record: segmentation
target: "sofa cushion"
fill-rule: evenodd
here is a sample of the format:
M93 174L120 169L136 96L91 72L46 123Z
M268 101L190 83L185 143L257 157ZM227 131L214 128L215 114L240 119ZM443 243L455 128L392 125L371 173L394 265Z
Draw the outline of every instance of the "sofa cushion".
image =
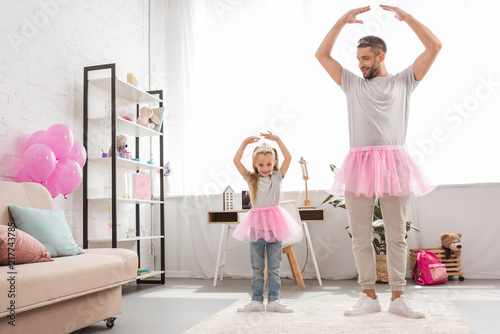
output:
M15 224L17 228L31 235L43 244L47 249L52 257L67 256L75 255L84 253L83 249L78 246L74 240L68 226L64 212L61 210L48 210L10 205L9 209L14 219Z
M40 262L53 261L47 249L37 240L28 234L18 229L0 224L0 265L5 265L9 264L9 258L17 264Z
M15 267L16 293L15 299L17 312L21 312L69 299L118 286L136 280L137 253L127 249L114 248L116 249L87 249L85 254L77 256L55 258L53 262L23 264ZM0 310L0 318L7 316L7 308L2 299ZM0 282L0 291L8 291L8 281L3 278ZM0 277L7 277L8 267L0 267ZM95 302L107 302L99 300Z

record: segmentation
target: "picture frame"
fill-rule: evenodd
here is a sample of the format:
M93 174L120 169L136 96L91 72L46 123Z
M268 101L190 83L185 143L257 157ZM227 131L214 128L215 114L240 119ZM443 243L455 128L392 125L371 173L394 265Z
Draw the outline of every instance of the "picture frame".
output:
M154 113L158 116L159 120L159 124L157 124L154 128L155 131L161 132L163 124L163 120L164 116L165 107L159 107L153 109L153 113Z

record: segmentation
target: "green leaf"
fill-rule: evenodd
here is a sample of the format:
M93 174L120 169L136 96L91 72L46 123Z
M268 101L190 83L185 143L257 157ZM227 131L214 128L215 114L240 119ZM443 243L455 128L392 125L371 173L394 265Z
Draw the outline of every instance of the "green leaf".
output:
M331 171L333 172L335 170L336 166L332 164L330 164Z
M332 196L335 196L330 194L321 204L321 205L327 202L332 198L334 197Z
M373 220L379 220L383 218L382 216L382 212L380 204L380 199L377 198L376 203L375 201L374 207Z

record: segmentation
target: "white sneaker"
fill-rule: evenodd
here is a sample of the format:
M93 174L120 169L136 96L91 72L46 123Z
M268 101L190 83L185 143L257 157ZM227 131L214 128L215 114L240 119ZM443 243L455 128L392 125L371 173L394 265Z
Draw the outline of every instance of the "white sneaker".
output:
M266 311L271 312L290 313L294 312L292 311L294 310L288 307L286 307L288 306L279 302L281 301L277 300L273 300L275 301L269 301L267 304Z
M411 305L404 295L402 295L393 301L391 300L388 312L395 314L404 316L410 318L424 318L425 314L422 312L412 307Z
M381 312L381 307L378 298L373 299L366 294L364 292L356 304L351 308L346 310L344 313L345 316L353 316L371 313L377 312Z
M238 312L260 312L265 311L265 307L264 304L260 301L256 301L252 300L252 301L244 306L237 309Z

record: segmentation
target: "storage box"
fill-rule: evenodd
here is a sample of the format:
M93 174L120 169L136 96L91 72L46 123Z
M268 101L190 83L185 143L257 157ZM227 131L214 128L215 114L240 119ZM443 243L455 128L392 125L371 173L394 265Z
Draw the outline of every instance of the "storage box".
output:
M435 254L439 258L442 263L446 265L446 269L449 277L455 276L459 276L459 280L463 281L464 279L462 271L461 258L455 254L451 254L450 259L446 259L445 254L445 250L441 248L427 248L423 249L410 249L410 263L412 271L417 258L416 250L422 250L429 251Z

